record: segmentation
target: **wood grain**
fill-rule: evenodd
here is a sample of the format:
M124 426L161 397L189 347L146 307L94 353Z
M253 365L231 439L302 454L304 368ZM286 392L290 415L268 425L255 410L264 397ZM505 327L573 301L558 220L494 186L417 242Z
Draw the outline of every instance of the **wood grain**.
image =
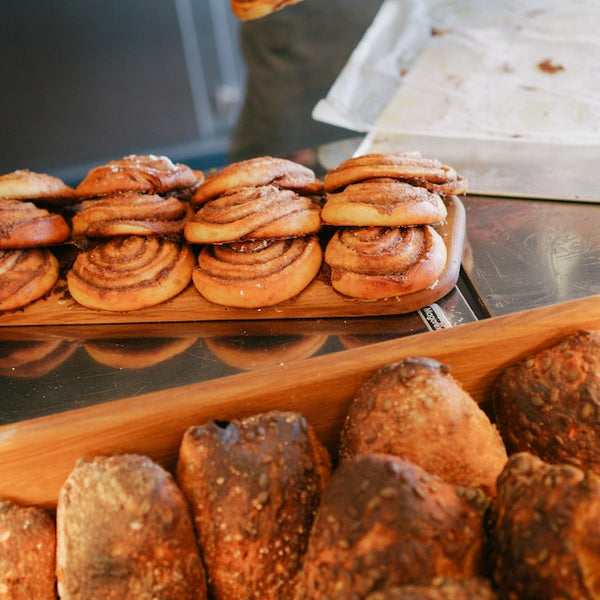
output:
M91 310L76 303L67 292L66 282L60 281L50 295L35 302L23 309L0 314L0 326L108 324L205 321L278 319L336 317L357 317L377 315L407 314L437 301L450 292L458 280L465 240L466 218L464 206L458 197L450 197L445 199L448 210L448 216L445 222L435 227L444 239L447 250L446 266L436 285L428 289L399 297L377 301L363 301L346 297L336 292L327 281L327 276L318 276L304 291L294 298L277 306L259 309L244 309L219 306L205 300L191 284L178 296L157 306L125 313Z
M490 387L502 368L580 329L600 329L600 296L594 296L565 303L458 326L454 328L421 334L257 371L185 386L0 427L0 496L53 508L60 487L79 457L122 452L136 452L148 455L168 468L173 467L181 437L188 427L212 419L232 419L276 408L303 412L331 451L335 452L339 432L348 404L359 387L377 368L409 356L428 356L450 365L454 375L479 403L488 400Z

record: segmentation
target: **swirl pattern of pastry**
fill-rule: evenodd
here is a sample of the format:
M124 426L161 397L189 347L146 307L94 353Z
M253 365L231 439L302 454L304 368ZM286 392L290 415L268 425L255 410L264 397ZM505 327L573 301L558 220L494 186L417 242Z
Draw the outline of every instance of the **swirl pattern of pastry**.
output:
M27 169L21 169L0 176L0 198L6 198L22 200L29 200L33 201L37 200L52 204L67 204L73 202L76 198L74 189L66 184L60 179L47 174L34 172Z
M308 286L318 273L322 262L322 251L316 235L282 240L265 240L205 246L199 254L197 267L193 273L193 283L202 296L211 302L222 305L234 307L257 308L275 305L295 296Z
M229 194L218 197L203 204L194 216L190 218L185 227L185 239L192 243L221 243L257 239L267 239L297 237L318 232L321 226L320 207L309 198L290 190L282 190L271 185L241 188Z
M457 195L466 192L467 181L457 174L455 169L442 163L438 160L425 158L418 152L400 152L396 153L378 154L374 153L351 158L339 164L335 169L331 169L324 177L324 187L327 192L338 190L352 183L369 179L381 177L390 177L413 183L441 195Z
M325 252L325 261L331 268L331 283L334 289L347 296L368 300L386 299L426 289L434 284L445 268L447 256L446 246L440 235L429 224L418 227L399 228L371 227L341 228L336 231L327 245Z
M7 199L0 199L0 249L7 249L28 248L56 244L66 241L70 236L70 228L62 216L37 207L31 202Z
M93 168L79 184L76 189L77 197L82 198L95 197L127 191L133 191L141 193L167 194L172 193L178 195L189 196L203 178L200 172L192 170L189 166L173 162L165 156L145 155L130 155L120 159Z
M281 189L290 189L302 194L321 194L324 186L312 170L291 160L266 156L262 156L230 164L218 172L207 177L195 192L191 199L192 205L197 206L209 200L241 187L254 187L266 185L273 185Z
M142 194L134 192L127 192L84 201L77 206L72 221L73 236L100 237L109 237L121 235L161 235L174 236L182 233L187 219L191 211L189 204L173 196L162 196L155 194Z
M194 255L188 247L167 239L149 236L124 236L113 238L79 254L67 276L68 289L74 299L80 304L91 309L124 312L157 305L175 296L187 287L190 282L194 263Z
M321 212L323 223L340 226L406 226L432 224L443 221L447 215L447 208L440 196L421 187L391 178L376 178L350 184L339 192L327 194L325 204Z
M0 312L20 308L42 297L52 289L58 280L59 272L58 260L49 250L33 248L28 249L0 250Z

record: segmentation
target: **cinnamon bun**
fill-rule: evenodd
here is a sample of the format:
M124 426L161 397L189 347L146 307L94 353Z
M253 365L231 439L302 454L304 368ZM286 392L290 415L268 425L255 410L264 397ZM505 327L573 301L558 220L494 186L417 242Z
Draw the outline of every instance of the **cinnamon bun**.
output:
M49 204L69 204L75 201L76 197L74 189L66 184L59 178L43 173L38 173L25 169L20 169L0 176L0 198L23 200L38 201Z
M347 185L339 192L327 194L325 204L321 212L323 223L339 226L408 226L439 223L447 217L447 208L440 196L422 187L391 178L376 178Z
M352 183L380 177L390 177L418 185L441 195L456 195L464 193L467 187L467 181L457 174L455 169L435 159L424 158L420 153L416 152L402 152L382 154L373 153L351 158L341 163L335 168L328 171L324 178L324 187L327 192L338 190Z
M106 164L92 168L76 188L78 198L87 198L108 195L126 191L157 194L170 194L188 197L198 185L203 177L201 172L192 170L189 166L179 163L173 163L167 156L145 155L130 155L117 160L111 161Z
M187 219L191 211L189 204L173 196L162 196L155 194L142 194L135 192L123 192L81 202L76 208L72 221L73 235L79 237L108 237L124 235L147 235L176 236L182 234Z
M32 248L30 249L0 250L0 311L6 311L21 308L42 297L52 290L59 277L59 263L55 256L47 249Z
M94 246L78 255L67 275L68 290L74 299L80 304L92 309L125 312L157 305L175 296L187 287L190 282L194 263L194 256L189 247L167 239L148 236L125 236L113 238Z
M202 205L195 215L190 218L185 227L185 238L189 243L223 243L246 240L296 237L317 233L321 226L320 207L309 198L290 190L283 190L271 185L255 187L245 187L209 201Z
M68 224L62 216L36 206L32 202L9 199L0 199L0 249L8 249L27 248L57 244L68 240L71 232Z
M325 262L331 269L331 285L337 291L346 296L367 300L375 300L395 297L423 290L433 286L445 268L447 257L447 250L442 238L432 226L426 225L417 227L398 228L376 227L359 227L341 228L336 231L325 248Z
M202 296L211 302L232 307L257 308L275 305L294 297L307 287L318 273L322 262L322 252L317 235L283 240L267 240L204 246L199 254L197 266L193 273L193 283Z
M208 176L195 192L191 199L192 205L197 206L209 200L241 187L253 187L265 185L273 185L281 189L289 189L305 195L317 195L322 193L323 185L311 169L288 159L262 156L230 164L214 174Z

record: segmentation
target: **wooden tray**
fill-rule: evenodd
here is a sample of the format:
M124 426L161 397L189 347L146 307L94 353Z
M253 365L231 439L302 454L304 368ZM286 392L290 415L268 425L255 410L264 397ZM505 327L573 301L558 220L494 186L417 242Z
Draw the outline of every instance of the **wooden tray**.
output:
M92 324L168 322L308 318L335 317L356 317L378 315L407 314L435 302L450 292L458 280L465 239L466 220L464 206L457 197L446 198L448 217L444 223L436 227L446 243L447 251L447 261L445 269L435 286L426 290L396 298L378 301L363 301L345 297L335 291L323 276L319 276L298 296L277 306L260 309L241 309L225 307L210 303L202 297L192 285L172 300L151 308L124 313L95 311L79 305L66 292L66 282L60 281L51 294L21 310L0 314L0 325L21 325Z
M181 438L187 427L215 418L228 420L276 408L303 411L331 452L335 453L339 431L349 403L359 387L377 368L409 356L428 356L450 365L454 375L479 403L488 400L490 387L502 368L582 328L600 328L600 295L565 303L389 341L256 371L129 398L0 427L0 496L26 503L35 503L51 508L55 505L58 491L79 457L92 455L134 452L145 454L172 470Z

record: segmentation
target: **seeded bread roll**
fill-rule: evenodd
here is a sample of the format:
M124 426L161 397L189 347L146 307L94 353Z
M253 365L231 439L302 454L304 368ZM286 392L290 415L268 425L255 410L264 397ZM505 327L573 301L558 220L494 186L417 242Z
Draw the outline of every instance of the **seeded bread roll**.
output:
M198 538L207 572L210 591L215 600L288 600L292 598L297 574L304 554L310 528L323 490L329 478L330 468L329 456L305 418L297 413L273 411L230 422L213 422L187 430L181 444L176 477L192 506Z
M48 513L41 508L21 505L7 500L0 500L0 597L12 600L56 600L55 554L56 542L55 523Z
M61 600L104 600L111 598L126 600L165 598L172 600L207 600L206 581L186 500L168 472L147 457L136 455L117 455L80 461L61 488L57 506L57 571L58 589Z
M493 393L493 405L498 427L510 452L529 451L549 463L567 463L600 472L600 331L581 331L569 336L556 345L544 349L505 369L495 383Z
M296 600L321 600L328 598L347 600L365 597L371 593L403 585L429 583L436 577L465 578L482 575L484 540L483 518L488 504L480 490L455 486L429 474L419 467L397 457L381 454L363 454L339 465L333 474L322 499L311 533Z
M506 450L498 431L481 408L452 376L449 367L429 358L415 357L382 367L361 387L350 406L341 432L340 458L346 460L361 453L372 452L388 453L405 458L449 482L463 486L480 487L488 494L494 495L496 487L496 480L507 460Z
M593 599L600 598L600 542L598 534L600 523L600 476L590 471L585 471L571 465L550 465L529 453L523 452L512 455L498 481L498 495L492 504L491 519L491 543L494 581L499 589L502 598Z
M429 584L402 586L388 589L383 592L375 592L367 596L364 600L497 600L497 595L488 580L480 577L474 577L460 580L443 578L437 578Z

